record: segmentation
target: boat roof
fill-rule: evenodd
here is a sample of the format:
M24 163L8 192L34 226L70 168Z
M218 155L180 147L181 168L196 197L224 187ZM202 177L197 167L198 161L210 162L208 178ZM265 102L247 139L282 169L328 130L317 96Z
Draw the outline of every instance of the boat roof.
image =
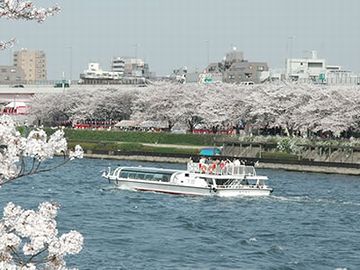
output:
M211 174L193 173L191 173L199 177L205 178L222 179L239 179L258 180L268 180L268 177L266 176L262 176L258 175L254 176L246 175L229 175Z
M192 172L185 170L166 169L162 168L150 167L144 167L138 166L140 167L121 167L117 168L122 170L121 171L133 172L148 173L170 174L171 175L175 173L190 173L188 174L194 175L198 177L208 178L219 179L235 179L244 178L244 177L250 180L255 179L267 180L269 179L265 176L243 175L232 175L224 174L226 175L216 174L205 174L197 172Z
M152 167L142 167L138 166L140 167L121 167L122 172L124 170L132 172L141 172L156 173L160 173L173 174L179 172L186 172L182 170L167 169Z

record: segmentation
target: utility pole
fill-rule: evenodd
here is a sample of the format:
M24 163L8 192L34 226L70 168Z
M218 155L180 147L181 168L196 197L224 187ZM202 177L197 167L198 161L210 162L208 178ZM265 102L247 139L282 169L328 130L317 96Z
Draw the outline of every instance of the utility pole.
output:
M139 58L138 57L138 48L139 44L137 43L135 44L134 45L134 49L135 59Z
M293 42L295 38L295 36L290 36L288 37L289 47L289 60L287 61L289 65L289 77L291 80L292 74L292 62L293 46Z
M72 46L70 46L66 48L70 49L69 50L69 76L70 84L72 80L72 76L73 62L73 50Z
M209 65L210 63L210 44L209 40L204 41L206 42L206 48L207 56L206 54L207 58L207 63L205 64Z

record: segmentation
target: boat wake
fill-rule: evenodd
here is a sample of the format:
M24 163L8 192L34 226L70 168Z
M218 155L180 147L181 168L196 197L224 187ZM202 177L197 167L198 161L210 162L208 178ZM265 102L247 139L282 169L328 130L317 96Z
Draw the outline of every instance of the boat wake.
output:
M288 202L303 203L328 204L345 205L356 206L360 206L360 202L355 202L339 200L332 198L313 198L309 196L305 195L301 196L270 196L265 199L272 200L282 202Z

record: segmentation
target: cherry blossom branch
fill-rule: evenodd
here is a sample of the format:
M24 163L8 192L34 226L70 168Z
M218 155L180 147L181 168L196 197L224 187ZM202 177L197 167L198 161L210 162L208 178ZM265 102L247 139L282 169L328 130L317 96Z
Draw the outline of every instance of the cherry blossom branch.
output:
M42 22L48 17L54 15L60 11L60 7L56 5L54 7L46 8L36 8L31 1L15 0L0 0L0 17L4 17L8 19L15 19L34 20L38 22Z
M65 134L63 130L58 130L48 138L46 133L42 129L29 131L30 132L26 138L21 136L19 132L17 132L15 124L11 118L7 116L0 116L0 123L0 185L3 185L15 180L23 177L53 170L59 168L75 158L82 158L83 154L82 148L78 145L75 147L75 151L68 151L66 139L64 137ZM54 166L50 166L42 169L41 166L45 160L52 159L55 155L60 154L61 152L65 160ZM31 167L27 172L26 168L26 158L31 158Z
M8 41L0 41L0 50L3 50L8 49L14 46L14 45L16 41L16 39L14 38Z
M25 265L34 261L32 260L41 254L47 251L48 249L48 245L43 249L41 250L37 253L33 255L26 261Z
M60 11L60 7L56 5L52 7L48 8L36 8L31 1L15 0L0 0L0 18L3 17L9 19L13 19L17 20L21 19L26 20L32 20L36 21L40 23L46 20L47 17L52 16L56 14ZM16 41L15 38L13 38L7 41L0 41L0 50L4 50L13 47Z
M31 210L26 210L12 203L8 203L4 209L4 213L3 217L0 221L0 261L1 269L60 269L67 270L64 258L67 254L78 254L82 249L84 239L82 235L76 231L71 231L60 236L58 235L58 231L55 220L59 206L55 203L46 202L40 204L37 211ZM40 264L42 268L37 268Z

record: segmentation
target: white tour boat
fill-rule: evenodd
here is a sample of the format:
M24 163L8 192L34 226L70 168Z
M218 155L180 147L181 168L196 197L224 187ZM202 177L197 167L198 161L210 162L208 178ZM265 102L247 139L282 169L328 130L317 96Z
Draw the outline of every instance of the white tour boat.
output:
M203 163L197 163L189 162L186 170L175 170L150 167L119 167L112 171L110 167L108 172L104 172L102 176L115 184L119 189L127 189L141 191L148 191L184 195L199 195L227 197L236 196L263 196L270 195L273 189L266 185L265 181L268 180L268 176L257 176L254 166L249 166L228 162L223 164L215 163L207 165Z

